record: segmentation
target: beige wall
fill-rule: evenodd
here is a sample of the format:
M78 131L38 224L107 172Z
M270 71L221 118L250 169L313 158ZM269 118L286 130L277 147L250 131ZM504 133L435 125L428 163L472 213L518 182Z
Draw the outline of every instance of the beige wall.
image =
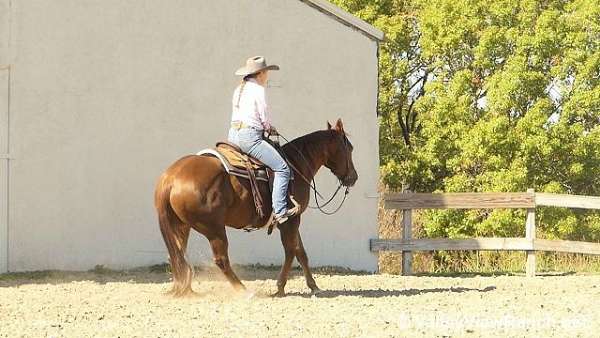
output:
M0 273L5 272L8 267L8 167L8 140L9 108L9 93L8 89L9 77L9 66L8 68L9 50L9 4L9 0L0 0Z
M0 70L0 273L5 272L8 267L8 69Z
M368 239L376 236L376 190L378 159L378 135L376 115L377 66L375 41L297 0L179 1L64 0L60 1L24 0L12 2L13 67L11 83L11 152L16 159L10 161L9 264L10 271L41 269L91 269L97 264L118 268L165 262L166 255L153 206L153 188L158 175L174 160L225 139L230 115L230 95L239 80L231 74L248 55L263 54L282 67L280 72L273 74L269 95L275 124L284 135L298 136L324 127L327 119L343 118L355 147L355 162L360 178L343 209L333 217L307 212L301 231L312 265L337 265L374 271L377 259L368 249ZM283 256L278 234L267 237L265 232L246 233L229 229L231 256L234 263L281 263ZM205 239L193 232L189 257L195 262L213 261ZM317 178L322 190L332 192L336 181L326 168Z

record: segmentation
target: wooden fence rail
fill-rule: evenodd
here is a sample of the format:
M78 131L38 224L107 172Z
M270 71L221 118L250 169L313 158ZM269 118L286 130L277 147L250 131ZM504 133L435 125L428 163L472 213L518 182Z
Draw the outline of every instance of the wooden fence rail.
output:
M549 251L600 255L600 243L558 240L535 239L535 210L537 206L548 206L587 209L600 209L600 197L574 195L535 193L533 189L528 189L527 193L448 193L442 194L420 193L393 193L384 195L384 206L388 209L403 209L403 230L402 239L370 239L370 251L401 251L403 259L402 274L407 275L411 274L412 268L412 251L455 250L502 250L525 251L527 255L526 268L526 276L534 276L536 267L535 251ZM433 239L412 239L412 209L485 209L516 208L527 209L527 215L525 224L526 234L525 238L486 238L452 239L439 238Z

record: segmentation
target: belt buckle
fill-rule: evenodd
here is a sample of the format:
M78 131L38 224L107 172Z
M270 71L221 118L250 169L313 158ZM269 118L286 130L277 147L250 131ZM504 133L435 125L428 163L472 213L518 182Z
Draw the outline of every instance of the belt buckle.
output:
M237 122L232 122L231 125L234 129L239 130L243 128L243 123L239 121L235 121Z

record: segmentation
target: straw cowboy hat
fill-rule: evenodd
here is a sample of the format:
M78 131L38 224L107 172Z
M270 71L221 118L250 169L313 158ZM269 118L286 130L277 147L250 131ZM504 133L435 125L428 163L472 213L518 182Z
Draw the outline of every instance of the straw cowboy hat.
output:
M279 70L279 66L275 65L267 65L266 59L262 56L255 56L247 59L245 66L238 69L235 73L235 75L244 76L252 74L257 73L263 70Z

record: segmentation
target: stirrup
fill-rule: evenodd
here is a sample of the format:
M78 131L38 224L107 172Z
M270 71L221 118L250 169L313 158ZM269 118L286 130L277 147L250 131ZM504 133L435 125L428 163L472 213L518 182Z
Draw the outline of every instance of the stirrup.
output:
M274 228L278 227L279 224L283 224L287 221L289 217L292 217L300 213L300 204L294 199L293 195L290 195L290 199L294 205L295 206L290 209L288 209L284 215L278 218L273 214L271 215L268 229L267 233L269 236L272 232Z

